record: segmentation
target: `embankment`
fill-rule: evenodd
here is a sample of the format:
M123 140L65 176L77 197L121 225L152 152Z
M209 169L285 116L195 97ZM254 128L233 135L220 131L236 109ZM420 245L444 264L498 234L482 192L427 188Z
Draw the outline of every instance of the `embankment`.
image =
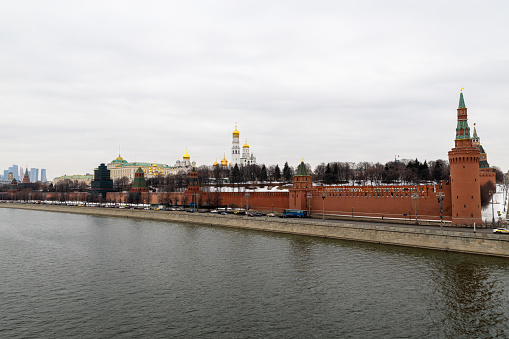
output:
M415 228L410 226L394 225L389 224L384 226L343 222L325 222L314 219L308 219L298 220L294 219L256 218L226 215L226 216L210 214L141 210L44 205L1 203L0 208L13 208L103 216L136 218L163 221L171 221L237 228L320 237L405 246L459 252L506 257L509 257L509 236L504 235Z

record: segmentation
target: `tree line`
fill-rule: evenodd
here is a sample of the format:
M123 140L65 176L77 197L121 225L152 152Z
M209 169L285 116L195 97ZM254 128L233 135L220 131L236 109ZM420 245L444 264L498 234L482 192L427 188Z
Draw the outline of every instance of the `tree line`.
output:
M313 176L313 180L325 184L357 184L366 185L393 184L398 183L414 185L432 181L439 182L448 178L450 174L450 167L448 162L444 160L427 161L421 162L417 159L405 163L401 161L390 161L385 164L365 162L356 163L342 162L322 163L316 167Z

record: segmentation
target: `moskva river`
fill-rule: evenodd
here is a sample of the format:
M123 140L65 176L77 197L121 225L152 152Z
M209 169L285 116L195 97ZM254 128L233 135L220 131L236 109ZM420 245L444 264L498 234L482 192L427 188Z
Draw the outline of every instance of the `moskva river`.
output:
M360 338L509 338L509 260L497 258L279 234L205 226L9 209L0 209L0 338Z

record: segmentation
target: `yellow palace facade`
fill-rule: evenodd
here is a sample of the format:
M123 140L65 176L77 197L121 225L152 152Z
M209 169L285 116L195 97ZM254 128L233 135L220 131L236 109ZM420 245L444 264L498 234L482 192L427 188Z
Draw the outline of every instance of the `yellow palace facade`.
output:
M107 164L107 167L110 171L110 179L115 180L124 177L128 178L130 183L134 180L136 171L141 167L147 179L148 178L159 176L175 175L182 171L187 173L196 163L190 161L190 156L186 150L182 161L178 160L174 166L158 163L136 162L128 162L119 155L116 159Z

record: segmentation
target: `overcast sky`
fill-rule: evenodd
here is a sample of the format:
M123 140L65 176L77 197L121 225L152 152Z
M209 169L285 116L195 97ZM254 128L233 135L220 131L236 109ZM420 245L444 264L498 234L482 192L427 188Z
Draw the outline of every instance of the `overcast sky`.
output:
M463 87L471 130L474 122L491 164L506 172L509 168L506 137L509 84L508 1L124 1L3 1L0 13L0 106L1 114L0 170L13 164L47 169L49 179L62 175L93 173L94 168L117 157L119 148L125 160L174 164L187 150L198 165L210 164L226 155L230 161L232 131L237 121L242 145L246 138L259 163L297 165L303 157L313 167L322 162L343 161L388 162L396 157L424 160L447 159L447 153L454 145L459 89Z

